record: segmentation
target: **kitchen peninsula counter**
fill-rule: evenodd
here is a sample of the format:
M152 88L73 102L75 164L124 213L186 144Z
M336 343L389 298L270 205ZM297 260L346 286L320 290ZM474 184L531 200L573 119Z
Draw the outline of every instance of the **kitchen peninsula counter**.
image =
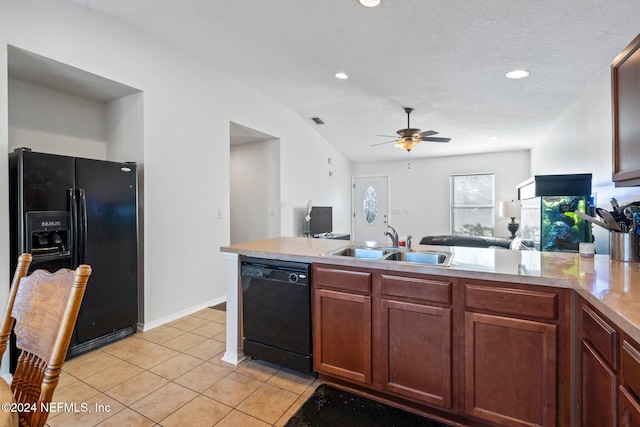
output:
M640 264L610 261L608 254L582 258L579 254L495 249L415 245L414 250L454 251L448 267L389 260L372 260L327 254L359 243L299 238L278 238L221 248L227 261L228 312L226 361L240 360L244 356L238 345L240 338L238 261L239 255L313 263L313 365L320 378L378 396L428 415L438 414L467 426L478 420L494 425L531 425L548 426L581 425L579 420L592 419L594 425L618 425L618 411L622 420L640 419L640 404L635 397L640 391L640 384L634 382L640 369ZM415 369L416 364L430 369Z
M454 254L449 267L429 266L393 261L368 260L337 256L327 256L323 254L357 242L289 237L276 238L222 247L220 251L231 254L314 263L328 263L338 265L404 272L498 281L506 281L514 283L559 287L572 289L599 310L634 340L640 342L640 264L611 261L608 255L596 255L592 258L582 257L575 253L563 253L476 248L414 245L414 249L443 251L452 250Z

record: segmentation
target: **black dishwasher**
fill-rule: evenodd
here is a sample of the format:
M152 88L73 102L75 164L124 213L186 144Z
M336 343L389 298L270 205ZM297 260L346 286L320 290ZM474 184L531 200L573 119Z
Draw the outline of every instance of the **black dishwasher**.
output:
M243 257L241 263L243 338L243 350L246 355L273 363L304 373L312 372L310 265L303 263L277 260Z

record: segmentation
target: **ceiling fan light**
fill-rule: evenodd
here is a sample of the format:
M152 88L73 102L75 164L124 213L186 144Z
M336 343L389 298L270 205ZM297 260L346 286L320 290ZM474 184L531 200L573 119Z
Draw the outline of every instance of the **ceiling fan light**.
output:
M416 147L420 142L420 140L418 140L411 138L403 138L395 143L395 147L396 147L409 151Z
M359 2L362 6L369 7L375 7L379 5L381 0L359 0Z

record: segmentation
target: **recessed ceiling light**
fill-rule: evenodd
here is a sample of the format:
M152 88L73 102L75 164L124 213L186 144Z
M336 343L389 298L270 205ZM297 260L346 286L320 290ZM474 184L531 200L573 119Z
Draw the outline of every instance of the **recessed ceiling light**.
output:
M348 77L348 75L346 73L342 72L338 72L334 74L335 77L339 79L347 79Z
M517 69L506 73L506 77L510 78L511 79L521 79L526 77L530 74L527 70Z
M359 3L364 6L367 7L375 7L379 5L381 0L359 0Z

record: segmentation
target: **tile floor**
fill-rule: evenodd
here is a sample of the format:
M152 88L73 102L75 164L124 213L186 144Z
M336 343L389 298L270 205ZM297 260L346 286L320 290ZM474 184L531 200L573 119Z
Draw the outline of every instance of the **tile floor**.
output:
M284 425L321 382L311 377L261 361L245 361L237 367L221 361L225 346L225 311L208 308L147 332L143 332L65 362L59 384L52 399L61 410L50 413L47 423L49 427L98 426L174 426L263 427Z

